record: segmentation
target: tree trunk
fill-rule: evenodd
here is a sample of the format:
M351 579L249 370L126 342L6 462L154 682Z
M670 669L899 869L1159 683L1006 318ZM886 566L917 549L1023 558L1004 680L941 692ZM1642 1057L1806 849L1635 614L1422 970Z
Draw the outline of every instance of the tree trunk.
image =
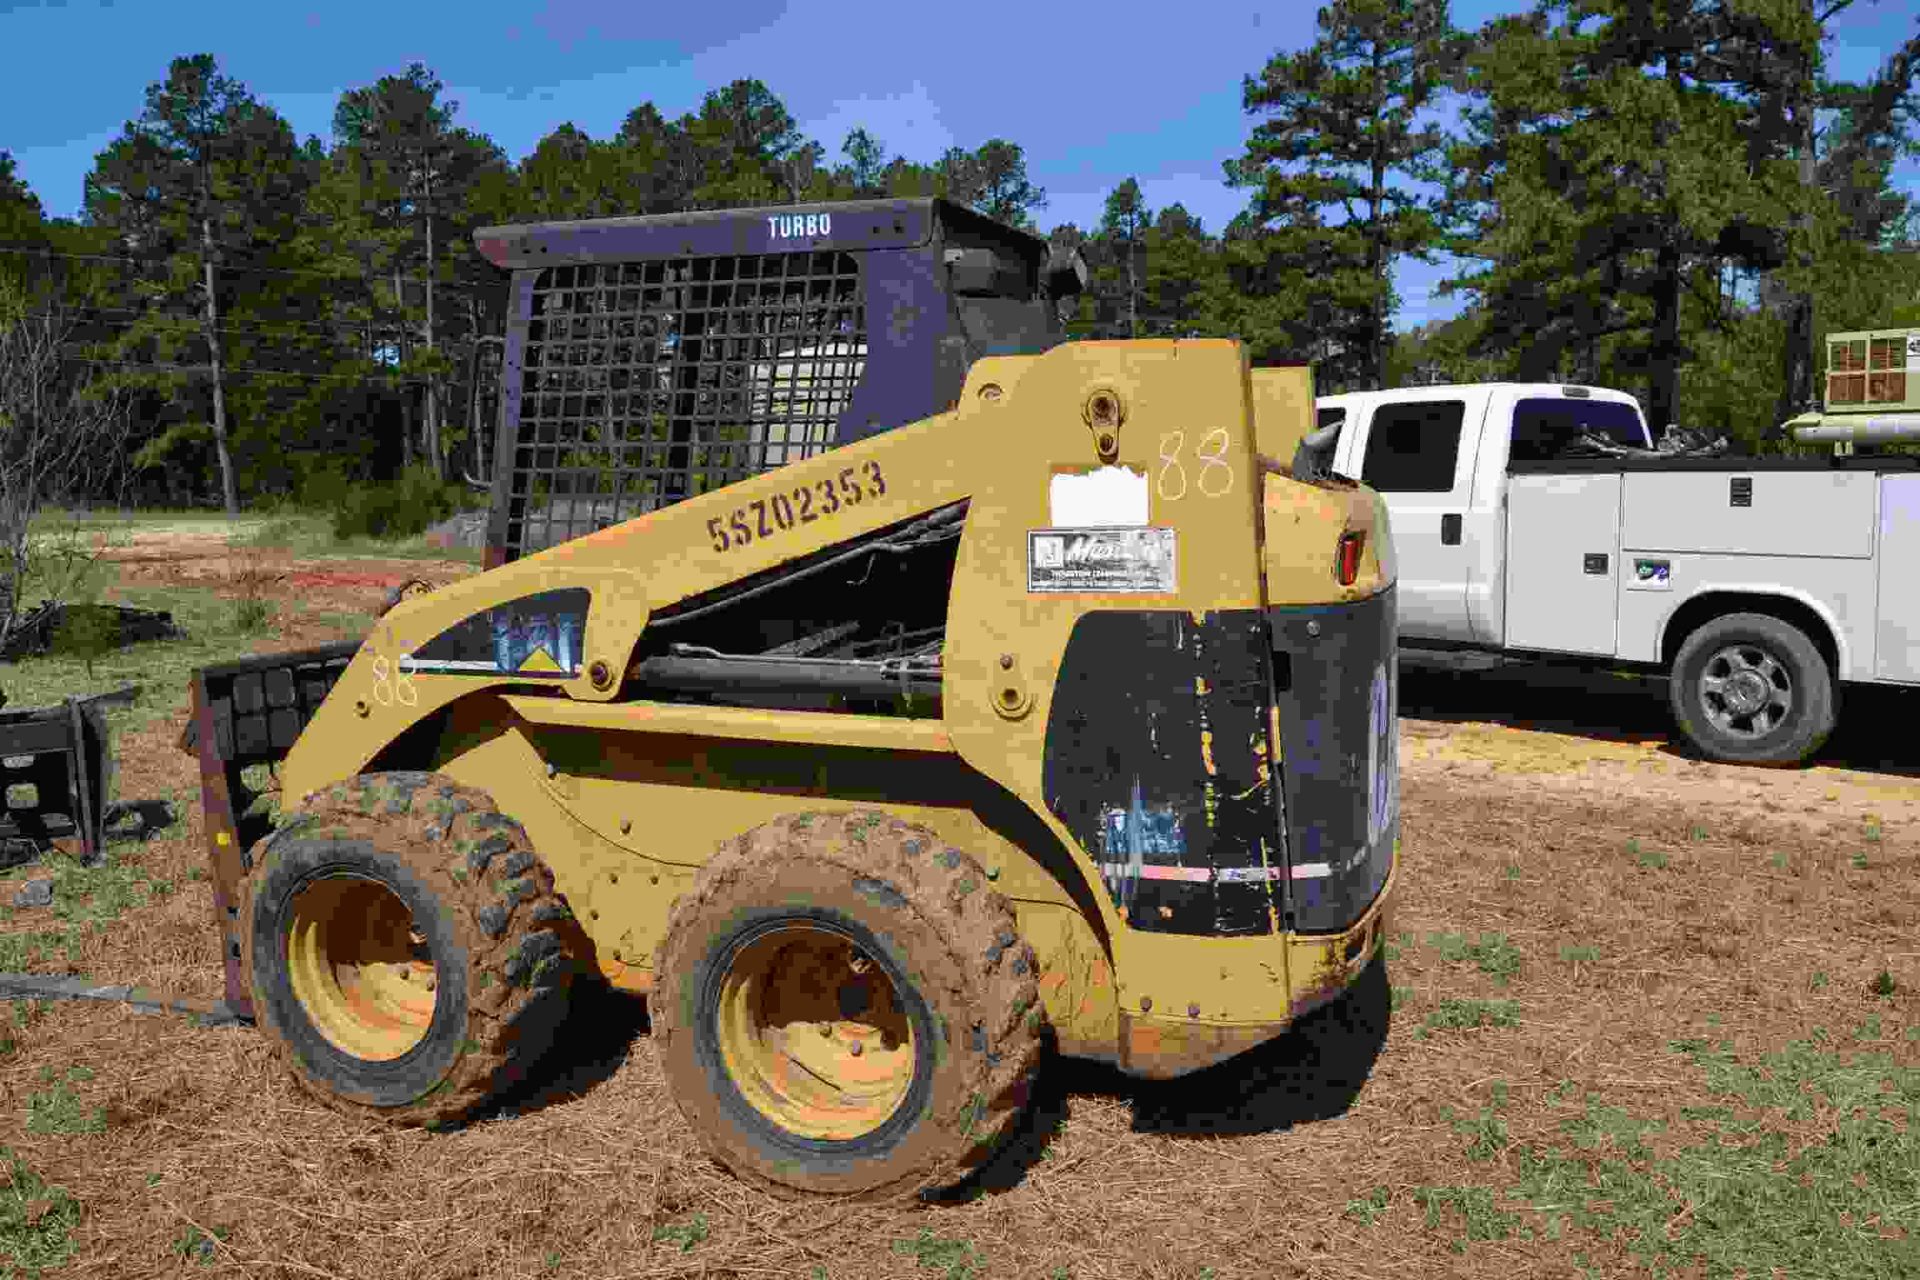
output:
M211 218L204 215L201 221L205 296L204 321L210 359L213 430L222 486L222 495L226 514L231 520L239 515L235 479L228 441L225 412L222 358L215 287L216 282Z
M436 374L429 369L426 380L425 443L430 465L437 479L445 481L444 457L441 445L441 416ZM429 175L425 219L426 263L425 298L425 346L430 358L435 350L435 268L434 223L431 207L431 180Z
M1650 358L1649 426L1656 439L1677 420L1680 317L1682 295L1680 238L1685 232L1673 208L1674 198L1665 151L1670 142L1672 121L1655 121L1654 144L1661 158L1656 165L1663 226L1652 293L1653 311ZM1664 57L1664 78L1672 93L1675 112L1684 108L1685 88L1680 65L1670 51Z
M1382 61L1378 41L1373 44L1373 106L1375 122L1372 132L1371 178L1369 190L1368 254L1367 267L1374 286L1368 340L1366 377L1371 389L1385 389L1385 380L1388 280L1385 248L1386 230L1381 222L1386 170L1380 118L1384 113L1384 94L1381 89Z
M476 323L473 327L474 334L472 352L469 364L469 389L467 418L468 432L471 439L474 467L471 476L484 478L486 474L484 456L484 430L480 422L480 380L481 364L484 357L484 344L479 341ZM470 302L469 311L473 309Z
M1651 373L1649 425L1656 437L1677 420L1681 293L1681 256L1677 240L1678 230L1670 227L1658 253L1656 276L1652 292L1654 311L1650 357Z
M1139 293L1136 262L1138 233L1136 228L1129 233L1127 254L1129 301L1129 334L1131 338L1139 338L1138 311L1138 301Z
M1814 369L1815 316L1812 295L1805 274L1811 266L1810 217L1804 209L1795 216L1791 240L1800 277L1788 294L1784 307L1785 332L1782 392L1775 421L1781 422L1816 404ZM1795 117L1798 179L1803 199L1816 184L1815 130L1811 60L1797 89L1793 109Z
M404 367L407 354L403 283L399 256L396 252L393 268L393 288L395 297L396 325L394 330L397 362ZM412 400L406 380L403 376L399 385L403 424L402 437L401 465L403 469L414 460L416 443L413 434L414 424Z

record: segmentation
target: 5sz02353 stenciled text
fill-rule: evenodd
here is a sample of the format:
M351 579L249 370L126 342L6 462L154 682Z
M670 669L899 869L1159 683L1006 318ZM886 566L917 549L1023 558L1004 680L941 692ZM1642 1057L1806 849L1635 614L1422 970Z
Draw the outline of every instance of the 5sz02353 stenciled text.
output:
M730 514L709 518L706 526L715 552L735 551L824 518L832 519L870 499L884 496L888 488L880 465L872 460L839 469L838 474L798 485L767 498L756 498L734 509Z

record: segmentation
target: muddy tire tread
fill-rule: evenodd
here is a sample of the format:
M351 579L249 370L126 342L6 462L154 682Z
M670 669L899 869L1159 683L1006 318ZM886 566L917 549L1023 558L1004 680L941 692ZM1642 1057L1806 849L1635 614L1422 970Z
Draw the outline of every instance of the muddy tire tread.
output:
M562 1020L574 978L584 970L589 945L519 823L501 814L486 793L434 773L406 771L360 775L307 795L279 828L256 845L244 890L242 919L251 933L255 894L275 860L300 841L341 838L363 840L401 861L440 898L467 953L468 1018L457 1055L440 1081L408 1104L383 1107L345 1094L314 1077L280 1027L273 1025L272 1006L254 973L251 940L242 948L258 1021L280 1060L306 1091L336 1110L397 1125L443 1127L467 1118L494 1096L522 1080L530 1064L549 1047Z
M926 987L950 996L950 1005L977 1011L977 1025L949 1027L946 1050L966 1066L973 1115L932 1116L929 1123L960 1127L972 1143L967 1150L935 1155L887 1182L844 1197L865 1201L894 1199L954 1184L989 1154L1023 1109L1044 1048L1036 962L1031 946L1019 938L1013 907L990 886L981 864L930 830L878 810L804 812L783 816L727 842L705 865L694 887L675 902L655 956L656 992L672 990L671 956L675 940L718 901L754 902L756 882L784 862L802 857L896 887L905 901L898 909L911 912L949 939L950 954L917 970ZM724 1149L691 1113L687 1115L707 1151L747 1181L787 1198L806 1194L727 1158ZM671 999L649 1001L653 1035L665 1046L673 1037L694 1034Z

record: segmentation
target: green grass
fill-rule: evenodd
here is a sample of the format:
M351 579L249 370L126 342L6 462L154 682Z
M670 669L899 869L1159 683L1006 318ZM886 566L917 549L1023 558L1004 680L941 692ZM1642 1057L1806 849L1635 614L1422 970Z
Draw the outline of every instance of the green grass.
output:
M1375 1186L1366 1198L1349 1199L1346 1206L1346 1214L1365 1226L1370 1226L1384 1215L1390 1203L1391 1195L1389 1188L1383 1185Z
M27 972L37 962L49 959L57 948L71 964L77 956L80 948L80 932L76 927L61 933L39 931L20 933L0 934L0 972ZM21 1006L16 1002L16 1011Z
M25 598L36 601L45 595L83 602L109 602L169 612L187 634L184 640L146 642L106 653L58 652L0 666L0 687L13 707L53 705L69 694L107 691L131 683L142 687L133 705L106 708L109 730L137 729L157 720L176 720L187 705L187 676L196 667L237 658L269 646L272 638L265 626L271 601L226 600L209 588L171 586L111 587L114 569L106 563L75 566L57 550L77 542L91 545L101 536L122 545L135 532L180 527L226 532L237 559L244 559L250 549L282 548L302 557L446 559L478 564L479 551L445 551L428 545L423 536L384 542L365 538L338 540L330 534L327 516L303 513L248 516L231 525L217 512L107 512L76 517L55 510L35 517L34 536L46 553L44 573L29 579ZM370 631L374 620L368 613L327 610L302 616L353 637Z
M1471 961L1483 972L1493 977L1496 983L1503 986L1520 969L1520 955L1503 933L1482 933L1477 942L1469 942L1464 935L1451 933L1429 934L1428 945L1439 951L1442 959L1452 963Z
M1622 1243L1654 1277L1697 1264L1705 1277L1764 1276L1789 1258L1795 1280L1888 1280L1920 1273L1920 1068L1898 1065L1891 1054L1860 1048L1842 1054L1823 1030L1749 1062L1735 1053L1731 1041L1671 1041L1668 1048L1695 1068L1716 1105L1683 1107L1680 1117L1703 1133L1658 1160L1644 1139L1664 1126L1589 1093L1575 1100L1571 1080L1548 1093L1549 1106L1578 1106L1546 1141L1504 1148L1512 1175L1499 1186L1423 1187L1413 1193L1431 1227L1452 1229L1456 1252L1479 1240L1549 1238L1577 1230ZM1506 1136L1489 1108L1473 1119L1447 1117L1485 1153ZM1817 1125L1809 1141L1794 1144L1775 1126L1781 1119ZM1877 1015L1853 1032L1855 1042L1880 1040L1883 1030Z
M1511 1236L1520 1219L1518 1215L1496 1209L1492 1189L1478 1186L1454 1187L1421 1186L1414 1189L1413 1199L1425 1209L1427 1226L1436 1227L1456 1213L1465 1227L1465 1236L1456 1237L1450 1244L1455 1253L1464 1253L1469 1241L1503 1240Z
M181 526L212 530L232 528L245 532L265 523L268 516L245 513L231 526L223 511L202 508L129 510L103 509L83 511L54 507L45 507L36 513L29 526L31 537L52 534L67 529L76 529L85 532L137 532Z
M59 1080L53 1080L51 1068L42 1068L42 1080L53 1085L50 1091L30 1093L28 1100L27 1132L38 1135L71 1135L104 1133L106 1128L105 1107L87 1107L71 1087L73 1083L83 1083L92 1079L93 1071L84 1067L73 1067Z
M1598 946L1569 944L1562 943L1558 949L1558 956L1561 962L1570 964L1595 963L1600 959Z
M1516 1001L1444 998L1436 1010L1428 1015L1420 1030L1420 1034L1436 1030L1469 1029L1485 1026L1498 1027L1509 1027L1517 1025L1519 1020L1519 1007Z
M187 677L192 668L241 656L261 637L236 627L232 602L220 598L207 588L131 587L116 590L113 601L135 607L168 611L187 634L185 639L139 643L95 658L93 680L87 678L85 661L80 656L52 653L0 667L0 675L11 706L51 705L69 694L108 691L132 682L141 686L140 693L131 707L111 706L106 709L110 728L141 726L155 718L174 718L187 704Z
M389 540L364 537L338 538L332 533L330 515L310 513L286 513L263 522L246 537L249 546L287 551L300 558L363 558L448 560L479 564L483 554L477 549L442 549L429 544L424 535Z
M653 1241L676 1244L683 1253L690 1252L694 1247L709 1237L709 1220L705 1214L696 1212L686 1224L663 1224L655 1227L652 1234Z
M61 1186L49 1186L8 1149L0 1146L0 1159L6 1162L8 1174L0 1193L0 1275L38 1278L45 1268L60 1266L73 1256L77 1247L71 1236L81 1217L81 1205Z
M1651 869L1664 869L1670 864L1670 856L1664 852L1643 849L1638 838L1630 838L1626 845L1626 853L1635 859L1639 867ZM1695 841L1705 839L1707 834L1704 828L1697 825L1691 828L1690 835Z
M176 722L188 706L188 675L197 667L242 657L270 646L271 633L246 626L234 601L221 599L205 588L120 588L114 600L136 607L166 609L187 632L186 639L144 642L94 658L94 678L88 679L85 660L78 655L50 654L0 666L0 682L12 707L53 705L69 694L110 691L133 683L140 691L131 705L111 705L104 709L110 733L143 728L156 721ZM371 615L327 610L307 617L334 627L347 637L367 634L373 623Z
M53 884L53 904L47 909L55 919L70 925L64 934L43 931L0 935L0 972L22 969L29 950L38 949L43 955L60 946L70 954L77 948L80 926L97 931L132 909L143 907L176 890L171 881L153 878L143 867L123 861L123 855L109 848L99 866L86 868L72 855L50 851L36 865L15 869L0 877L0 901L10 901L12 894L25 879L51 877ZM8 907L4 918L11 918L14 912Z
M914 1257L923 1269L942 1271L946 1280L974 1280L987 1260L971 1242L938 1237L928 1228L922 1228L914 1240L894 1240L892 1248L898 1254Z
M1441 1107L1440 1118L1451 1124L1455 1131L1470 1139L1465 1151L1470 1161L1487 1162L1507 1148L1509 1137L1507 1123L1497 1115L1497 1107L1481 1107L1473 1117L1461 1117L1450 1107Z

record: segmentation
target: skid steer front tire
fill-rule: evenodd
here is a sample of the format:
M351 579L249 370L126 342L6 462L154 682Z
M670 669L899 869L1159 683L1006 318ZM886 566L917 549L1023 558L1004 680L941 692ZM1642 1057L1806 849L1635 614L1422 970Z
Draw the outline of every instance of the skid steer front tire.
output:
M927 830L874 811L793 814L749 832L724 846L673 909L658 952L650 1015L670 1093L709 1153L743 1179L775 1191L880 1199L945 1188L960 1180L989 1154L1024 1106L1041 1051L1041 1014L1033 953L1018 937L1010 904L990 889L978 863Z
M366 774L313 794L253 851L243 910L250 937L247 960L258 1025L303 1085L337 1110L398 1124L441 1126L460 1120L519 1079L552 1042L588 944L518 824L498 812L484 793L428 772Z

